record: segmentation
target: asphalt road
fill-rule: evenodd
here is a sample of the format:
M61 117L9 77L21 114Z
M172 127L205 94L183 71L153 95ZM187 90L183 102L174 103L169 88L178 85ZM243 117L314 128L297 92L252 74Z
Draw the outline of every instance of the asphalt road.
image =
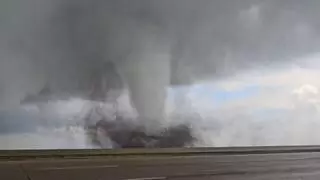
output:
M162 180L166 179L179 180L268 180L320 180L320 148L293 148L254 149L254 148L210 150L206 149L186 150L158 150L146 151L142 150L136 151L117 152L113 151L92 153L91 156L84 156L78 154L75 156L69 155L71 151L65 152L52 152L52 157L46 155L51 152L32 151L28 153L0 151L0 179L7 180L114 180Z

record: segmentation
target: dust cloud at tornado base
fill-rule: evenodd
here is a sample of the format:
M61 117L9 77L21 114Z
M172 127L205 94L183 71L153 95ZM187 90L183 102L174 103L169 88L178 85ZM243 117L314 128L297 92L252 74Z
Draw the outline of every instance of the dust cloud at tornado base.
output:
M253 68L266 65L271 67L289 62L292 58L315 52L319 49L319 24L317 18L317 2L307 2L302 5L297 1L248 0L239 2L235 0L221 1L202 0L198 1L180 0L149 1L143 0L134 1L118 0L100 1L76 0L61 1L45 0L6 0L1 12L2 22L1 30L0 93L1 109L10 109L19 105L20 101L28 94L37 94L47 83L55 94L75 95L81 96L90 90L90 75L107 60L115 63L129 90L135 107L141 116L149 131L153 131L162 124L164 113L165 87L170 85L190 84L209 79L214 80L232 76Z

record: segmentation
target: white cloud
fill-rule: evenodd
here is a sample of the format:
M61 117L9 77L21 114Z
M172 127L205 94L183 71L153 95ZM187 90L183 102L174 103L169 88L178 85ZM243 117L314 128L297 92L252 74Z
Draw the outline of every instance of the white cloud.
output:
M297 59L291 64L273 69L268 69L249 71L243 74L214 82L208 85L208 91L217 88L230 92L242 91L251 86L259 87L257 92L248 97L232 100L217 104L210 99L199 97L199 94L193 93L192 99L198 113L207 118L205 122L207 125L212 124L219 124L219 130L210 131L201 129L199 135L205 139L205 145L213 146L238 146L261 145L319 145L320 141L319 137L320 133L320 96L319 92L320 84L319 77L320 77L319 54L315 54L307 57Z

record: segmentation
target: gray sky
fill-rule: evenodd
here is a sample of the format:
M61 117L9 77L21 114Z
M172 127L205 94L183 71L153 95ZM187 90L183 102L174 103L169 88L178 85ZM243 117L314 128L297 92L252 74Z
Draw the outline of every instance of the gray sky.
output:
M9 102L24 95L26 91L33 91L40 88L44 83L49 82L58 89L71 89L86 83L86 79L90 71L100 65L101 61L111 60L117 62L130 61L130 52L145 54L144 50L140 48L141 43L146 43L156 36L159 46L171 46L166 52L171 54L173 75L174 82L182 82L189 79L200 79L204 77L214 78L232 75L260 65L276 66L283 61L319 50L319 23L317 17L318 12L316 8L319 1L308 1L304 2L287 0L247 0L243 1L231 0L212 1L208 0L193 1L189 0L157 1L142 0L132 1L124 0L92 1L85 0L79 1L71 0L65 1L41 0L7 0L1 3L6 4L6 11L2 11L1 49L1 92L2 102Z
M313 0L302 2L298 0L184 0L108 0L104 1L90 0L5 0L1 2L0 52L0 109L15 107L27 93L34 93L38 91L47 83L57 91L72 91L84 87L88 84L90 73L105 61L115 61L119 66L128 64L135 65L133 56L142 56L151 52L167 54L171 58L172 82L176 83L197 82L206 79L210 79L219 86L227 88L246 86L260 82L275 86L290 81L290 90L284 92L290 92L308 85L318 87L313 82L317 81L316 65L317 57L313 59L311 65L315 70L310 67L306 68L305 73L292 73L288 67L292 65L303 67L307 66L305 57L316 53L320 50L319 37L319 1ZM285 96L281 93L266 93L264 101L248 98L247 103L253 106L276 104L283 107L293 102L279 98ZM222 112L230 110L230 107L243 107L240 99L235 105L219 105L218 110ZM259 71L262 66L267 70L266 77L251 72L255 70ZM277 101L272 103L273 98L268 98L271 94L278 97ZM146 48L151 41L152 46ZM301 84L294 84L297 80ZM203 105L202 112L206 109ZM244 109L250 109L249 105Z

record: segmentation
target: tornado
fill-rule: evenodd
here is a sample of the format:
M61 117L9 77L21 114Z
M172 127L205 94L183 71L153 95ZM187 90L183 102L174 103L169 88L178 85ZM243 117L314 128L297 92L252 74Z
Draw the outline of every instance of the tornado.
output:
M165 113L165 105L167 89L170 85L171 77L171 62L170 43L163 41L164 37L162 37L157 34L152 34L153 32L144 34L145 38L142 37L140 41L146 41L137 43L138 49L132 52L123 64L119 65L120 74L122 73L126 83L128 84L132 105L137 111L140 123L143 125L147 133L155 133L160 131L164 127Z
M151 54L152 52L149 53L142 56L137 56L138 60L133 62L127 62L126 66L134 67L136 68L131 68L124 73L124 76L128 85L131 98L132 104L136 109L138 113L140 122L145 126L147 132L157 132L161 126L163 126L164 115L166 96L166 90L170 83L170 54L163 52L164 53ZM133 65L130 63L134 63Z

